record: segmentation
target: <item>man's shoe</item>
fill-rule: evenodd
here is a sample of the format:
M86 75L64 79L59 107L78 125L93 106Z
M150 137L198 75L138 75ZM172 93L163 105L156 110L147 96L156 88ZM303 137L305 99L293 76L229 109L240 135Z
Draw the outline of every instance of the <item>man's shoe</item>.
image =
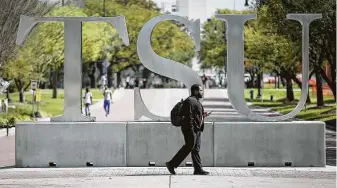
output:
M166 162L166 166L168 170L171 174L176 174L174 169L175 168L171 166L169 162Z
M195 170L194 175L209 175L209 172L202 170L200 171L196 171Z

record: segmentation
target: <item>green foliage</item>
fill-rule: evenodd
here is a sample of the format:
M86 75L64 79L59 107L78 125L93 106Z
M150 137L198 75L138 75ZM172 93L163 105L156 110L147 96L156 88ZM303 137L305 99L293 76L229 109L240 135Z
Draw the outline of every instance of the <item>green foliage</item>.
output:
M262 89L262 99L264 100L258 99L250 100L250 89L245 89L245 95L246 101L252 103L253 106L258 106L264 108L269 108L282 114L286 114L292 111L296 106L299 100L301 95L301 91L294 91L295 98L296 100L294 102L288 103L285 102L286 95L285 95L284 91L277 89ZM296 115L296 119L297 118L308 121L323 121L327 122L329 120L335 120L336 116L335 112L336 110L336 106L334 100L334 98L330 96L325 98L325 102L327 105L323 107L319 107L319 108L314 105L307 105L301 112ZM315 95L311 95L311 101L316 102L317 99ZM274 97L274 102L269 101L272 94ZM254 93L256 93L258 89L254 89ZM310 90L310 95L312 92Z
M0 128L13 127L15 126L16 122L20 121L29 120L31 115L31 110L23 106L17 106L15 109L9 108L8 114L2 113L0 115Z
M47 22L37 26L27 39L23 47L19 51L15 58L11 59L6 66L5 70L8 77L14 79L21 79L25 81L28 81L32 79L42 80L47 72L52 68L57 68L62 66L64 62L64 24L61 22ZM83 54L82 58L84 62L96 61L96 60L101 59L104 40L108 40L104 36L104 27L108 24L99 22L91 23L88 22L83 24L82 48ZM65 7L60 7L50 12L47 16L75 16L88 17L81 9L71 6L67 6ZM105 30L111 33L116 33L115 29L108 27Z
M124 46L117 32L110 24L101 22L89 22L83 23L82 48L82 58L84 63L102 61L107 55L113 66L114 71L119 71L131 65L135 65L140 64L136 48L136 43L140 29L152 18L160 14L155 4L151 1L106 1L107 16L125 15L130 42L130 46ZM27 38L25 43L16 56L9 60L4 70L7 78L16 80L20 83L17 90L22 90L33 79L45 81L49 78L49 71L62 68L64 61L64 23L60 22L46 22L38 25ZM194 45L191 38L183 31L181 31L179 26L170 21L166 21L158 24L152 35L152 45L155 52L164 57L185 64L190 65L194 54ZM72 6L57 7L45 16L85 17L90 16L103 16L102 9L102 1L86 1L86 8L82 9Z
M201 49L198 56L202 64L201 65L202 68L208 68L213 67L222 68L226 64L227 56L227 45L225 36L226 32L226 26L224 21L218 20L213 18L204 24L202 34ZM218 14L250 14L254 13L250 10L236 11L228 9L224 9L222 10L218 10ZM247 24L248 27L251 22Z
M144 24L154 17L160 15L156 7L150 2L146 3L146 1L120 1L107 1L106 6L107 16L111 17L121 15L125 16L130 44L129 46L122 45L122 42L118 35L112 35L108 32L106 36L110 37L108 43L111 47L108 56L113 66L113 70L117 72L131 65L136 65L140 63L137 52L137 41L139 33ZM194 55L194 46L191 38L176 25L169 21L158 23L152 34L152 47L157 54L166 58L185 64L189 64ZM86 1L85 12L88 16L97 15L103 16L102 6L103 6L101 1L95 1Z
M298 50L293 50L298 48L295 44L283 36L278 35L274 33L266 32L265 30L258 28L249 27L245 29L245 56L250 66L254 66L259 67L259 71L276 72L283 70L292 70L296 71L299 65L297 60Z

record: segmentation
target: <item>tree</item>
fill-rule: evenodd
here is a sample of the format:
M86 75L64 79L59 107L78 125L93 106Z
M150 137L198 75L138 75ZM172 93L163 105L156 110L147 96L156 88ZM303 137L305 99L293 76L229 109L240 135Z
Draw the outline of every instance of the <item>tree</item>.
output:
M295 12L300 13L322 13L323 18L312 22L310 29L310 64L318 79L317 85L318 89L317 88L318 96L317 105L320 106L324 105L323 100L320 77L322 77L327 83L331 89L336 100L336 79L334 75L336 75L336 34L336 5L335 1L329 0L325 0L309 1L305 0L291 1L273 0L266 3L267 16L263 18L273 25L274 30L278 33L290 39L300 45L301 43L301 33L300 24L293 21L286 20L286 14ZM324 71L322 66L325 59L328 63L330 68L331 80Z
M246 47L245 56L248 60L251 66L259 67L260 72L259 70L258 74L264 71L270 72L274 72L280 75L286 79L287 83L287 101L293 101L294 97L292 85L292 81L293 75L296 71L299 65L296 59L296 51L292 50L297 47L287 39L281 36L274 34L270 33L266 33L261 29L257 30L256 32L254 28L249 28L245 30L245 45Z
M33 75L36 75L35 78L42 81L44 75L46 75L47 71L52 70L54 74L52 82L53 84L53 98L58 97L56 92L58 77L64 64L64 36L63 23L59 22L48 22L39 25L31 34L25 43L24 47L20 49L20 54L11 60L13 61L8 65L8 69L19 72L23 69L15 69L23 63L27 64L25 72L29 75L29 78L25 77L19 77L21 75L14 73L10 76L21 81L18 83L29 83L29 79L33 79ZM104 31L103 29L108 23L101 23L98 22L94 23L83 23L82 56L84 62L94 61L101 58L103 41L107 39L104 36ZM56 8L47 15L50 16L79 16L86 17L86 15L81 9L71 6L66 6L64 7ZM17 84L18 90L22 91L27 87ZM117 33L112 27L108 27L108 31L112 33ZM40 73L37 76L36 73Z
M118 73L128 67L132 67L136 70L140 62L137 54L136 45L138 34L144 24L154 17L160 15L157 7L152 5L151 1L144 1L140 0L134 1L106 1L106 8L107 16L113 17L111 16L124 15L126 18L126 22L130 44L129 46L122 45L121 41L117 35L113 36L109 35L110 39L107 45L109 45L108 58L111 64L108 68ZM190 64L194 54L192 39L176 25L169 21L165 21L158 24L154 30L152 37L152 46L155 52L161 56L186 64ZM100 16L104 16L102 9L102 2L98 1L86 1L85 10L86 14L90 16L99 14Z
M20 17L21 15L32 16L39 16L44 15L50 11L54 6L56 4L49 4L46 2L42 3L41 1L37 0L1 0L0 23L0 65L4 63L7 59L11 57L15 54L17 47L15 43Z
M208 20L203 26L202 35L201 45L201 49L198 55L201 63L201 68L212 68L210 67L223 68L226 64L227 54L226 37L225 39L226 27L224 21L218 20L214 18ZM224 9L220 10L216 10L218 14L250 14L254 12L252 10L236 11L228 9ZM248 25L253 22L249 21Z
M259 14L258 18L251 23L250 26L245 29L245 56L251 64L259 68L258 76L264 71L273 72L283 77L286 81L286 91L287 101L295 101L293 90L292 81L293 80L301 86L300 82L296 76L298 69L301 66L300 61L300 46L283 36L273 31L273 26L270 22L266 21L266 7L261 7L259 10ZM260 83L258 80L258 84Z

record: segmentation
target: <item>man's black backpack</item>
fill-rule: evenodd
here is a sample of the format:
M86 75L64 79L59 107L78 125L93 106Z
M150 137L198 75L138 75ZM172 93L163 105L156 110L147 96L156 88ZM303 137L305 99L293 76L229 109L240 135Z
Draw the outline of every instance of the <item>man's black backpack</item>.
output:
M171 121L172 125L177 126L175 127L179 127L181 126L181 122L183 119L183 115L182 117L181 111L184 101L183 99L175 105L171 111Z

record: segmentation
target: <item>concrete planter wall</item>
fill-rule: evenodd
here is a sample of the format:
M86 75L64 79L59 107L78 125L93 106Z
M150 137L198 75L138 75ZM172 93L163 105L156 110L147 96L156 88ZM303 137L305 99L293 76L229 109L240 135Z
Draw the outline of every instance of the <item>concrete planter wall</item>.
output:
M155 162L155 166L165 166L165 162L171 159L184 143L184 138L179 128L174 127L168 122L94 122L86 123L82 122L74 123L44 122L31 123L17 123L16 130L16 167L49 167L49 163L55 163L57 167L86 167L88 162L95 166L105 167L128 166L149 166L149 162ZM278 167L288 165L300 167L325 166L325 124L321 122L231 122L225 123L221 122L205 123L205 130L202 135L201 152L200 150L203 166L243 167L251 164L258 166ZM185 166L185 162L193 162L189 156L180 166Z

